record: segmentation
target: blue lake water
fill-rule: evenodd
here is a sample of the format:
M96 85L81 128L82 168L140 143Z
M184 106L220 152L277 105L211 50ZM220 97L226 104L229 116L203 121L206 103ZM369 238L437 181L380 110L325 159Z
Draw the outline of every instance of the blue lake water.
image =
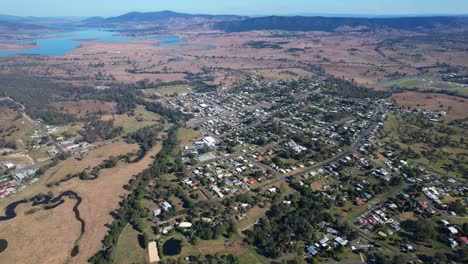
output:
M0 56L6 56L22 54L47 55L50 56L62 56L69 52L71 52L79 46L81 41L90 40L101 42L124 42L138 40L157 40L162 41L155 46L178 46L182 44L182 39L176 36L160 36L141 38L118 35L118 33L104 30L94 29L84 29L86 30L81 30L57 33L44 34L43 36L32 41L36 44L36 47L30 49L15 51L0 51Z

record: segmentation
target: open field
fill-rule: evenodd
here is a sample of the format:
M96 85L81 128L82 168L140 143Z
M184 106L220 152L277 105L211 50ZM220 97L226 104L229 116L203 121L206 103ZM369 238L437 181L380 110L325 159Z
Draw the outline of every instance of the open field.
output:
M2 113L0 116L0 129L4 130L11 126L12 123L16 115L12 109L5 107L0 107L0 112Z
M252 73L263 76L266 80L273 81L279 80L282 79L297 79L307 77L312 77L315 75L312 73L304 70L300 68L286 68L284 69L274 69L256 70L252 70Z
M1 133L5 141L16 142L17 150L24 151L27 143L30 137L34 130L34 126L24 117L15 120L7 117L9 120L2 120L2 127L5 126L5 132ZM9 130L8 128L13 128Z
M140 263L144 263L146 259L146 250L142 248L139 244L138 237L141 234L130 225L128 225L121 234L118 241L114 256L115 263L120 264Z
M0 255L0 263L65 263L69 256L74 243L80 233L80 224L74 217L72 208L76 202L67 198L62 205L50 210L46 210L40 209L31 214L30 213L33 208L29 205L22 205L16 208L17 217L11 220L1 223L0 228L0 236L8 241L8 249ZM32 254L25 254L25 252L35 252Z
M268 210L268 208L266 208L254 207L248 211L246 219L245 219L241 221L237 224L237 227L241 233L244 229L247 229L253 226L260 218L265 216L265 214Z
M144 89L143 92L148 95L152 94L156 94L162 96L169 96L174 94L175 93L180 94L178 95L188 93L192 91L190 85L181 84L181 85L164 86L156 89Z
M418 91L425 91L429 92L433 91L445 91L452 92L456 94L464 96L468 96L468 88L463 85L454 83L440 81L436 80L432 80L427 78L418 78L407 78L399 80L383 83L387 87L399 87L404 89L408 89Z
M201 135L200 131L197 131L193 129L187 128L182 128L178 130L178 132L177 137L180 142L179 144L183 147L189 145L191 142L192 141L200 137L201 137Z
M34 149L29 152L29 156L37 163L47 160L51 158L51 156L48 152L48 150L51 148L46 146L47 147L42 147L38 149Z
M107 232L106 224L113 220L109 213L118 208L118 203L126 192L122 187L134 176L149 166L152 161L152 157L160 150L161 145L155 146L139 163L129 164L120 162L115 168L102 170L96 180L88 181L82 181L76 178L48 189L45 184L59 180L69 173L77 173L85 168L95 166L112 155L117 155L130 152L137 149L135 145L129 145L121 141L117 142L92 151L80 161L71 158L46 172L39 182L16 195L0 201L1 208L14 201L27 197L31 197L39 193L46 193L50 191L56 195L67 190L73 190L83 199L78 208L82 218L86 224L85 232L79 241L79 254L75 257L70 259L70 263L85 263L101 246L101 241ZM28 259L31 254L19 254L27 248L37 247L35 260L44 263L49 258L55 258L63 260L67 259L75 241L79 234L79 224L74 218L60 223L66 228L73 230L73 226L77 226L77 233L69 236L55 235L49 230L55 230L56 222L51 217L55 215L60 222L67 217L73 217L73 213L70 208L63 205L47 211L48 213L41 218L41 228L34 228L37 221L33 221L27 216L14 218L4 223L21 227L21 231L38 238L26 244L20 244L16 247L12 245L8 247L7 253L0 256L0 261L5 256L22 256L16 259L16 263L30 263ZM41 251L44 238L53 238L69 239L68 243L62 241L59 249L53 254L46 250ZM14 241L16 233L8 232L9 227L2 227L1 232L6 234L1 237L5 239ZM29 205L22 206L24 211L34 208ZM34 222L27 224L21 222L21 221Z
M13 153L6 155L1 155L0 157L0 161L8 161L16 165L17 167L20 166L32 165L34 162L34 160L28 155L20 153L15 153L13 152ZM11 153L9 152L14 150L10 150L7 152Z
M145 110L143 106L138 106L135 110L135 116L129 116L128 114L116 115L118 114L110 115L104 115L101 119L106 121L110 120L114 120L114 126L121 126L124 128L124 132L129 133L134 132L144 127L156 124L161 118L159 115Z
M410 76L421 74L416 68L434 65L437 62L448 63L450 59L462 66L467 66L468 54L459 51L463 46L452 45L450 40L441 42L433 39L423 40L416 39L411 40L418 49L412 50L393 44L394 40L404 37L411 38L415 36L409 32L396 30L369 32L296 32L282 33L266 31L231 33L206 30L200 31L176 31L167 33L183 38L184 46L153 46L157 41L146 40L116 43L106 43L89 41L81 43L80 47L60 58L52 58L36 66L37 58L30 56L23 57L14 62L0 62L5 65L5 73L17 67L36 76L65 76L74 80L66 83L93 85L100 82L96 73L97 69L88 65L97 62L104 64L97 70L107 76L112 76L117 82L132 83L146 79L153 82L187 81L185 72L202 73L204 68L216 67L220 69L210 74L214 79L206 82L223 86L235 85L245 79L246 72L262 75L269 80L281 78L295 78L315 75L314 70L308 69L309 65L322 66L327 73L355 80L359 83L369 85L380 90L384 85L380 83L396 72ZM168 86L158 90L162 95L189 91L183 86ZM278 48L260 48L246 45L253 42L280 43ZM444 50L434 49L434 45L444 45ZM391 40L383 45L384 40ZM140 34L147 37L146 32ZM208 49L206 45L214 47Z
M447 115L445 119L449 121L453 120L466 118L468 115L468 100L463 98L443 94L431 93L404 92L402 93L394 94L393 96L396 100L398 104L404 107L407 107L419 109L446 111Z
M116 105L115 103L99 101L95 100L82 100L78 101L56 102L52 103L51 105L58 110L64 113L70 114L81 117L90 114L105 113L112 114L116 112Z

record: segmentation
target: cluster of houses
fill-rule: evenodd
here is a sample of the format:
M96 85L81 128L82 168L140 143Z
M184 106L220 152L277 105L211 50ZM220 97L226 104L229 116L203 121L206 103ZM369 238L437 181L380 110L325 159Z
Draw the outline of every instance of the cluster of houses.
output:
M17 190L21 187L21 183L20 181L16 179L10 180L8 178L4 178L0 180L0 198L3 198L15 193L19 191Z
M32 184L38 181L38 178L34 178L37 169L25 169L27 170L22 170L15 172L10 178L10 176L0 179L0 199L16 193L26 188L24 184L25 180L29 180L29 184Z
M191 94L182 95L175 98L168 102L168 106L171 108L179 111L186 114L190 114L197 118L203 118L216 116L224 112L225 110L224 108L216 104L212 103L205 98L205 94L193 93L189 93Z
M460 245L468 245L468 241L467 234L463 234L455 225L453 225L448 221L444 219L440 220L440 222L444 227L445 227L449 234L449 237L447 242L450 247L455 248L459 246Z
M250 190L251 186L268 178L268 176L264 169L254 164L246 158L242 156L220 160L194 168L189 178L184 178L183 183L191 189L195 189L199 187L210 190L217 196L221 198L227 195L234 194L241 190Z
M391 236L396 232L400 231L401 229L400 223L394 219L386 213L388 209L393 209L397 208L397 204L389 203L391 204L386 204L379 207L366 214L360 216L358 221L358 225L362 228L373 230L376 225L385 226L383 230L378 230L377 235L383 238L388 238L386 237Z
M306 253L307 253L313 256L317 255L320 251L325 250L330 250L333 248L341 247L345 247L349 245L349 241L341 236L340 235L339 231L336 230L331 227L326 227L326 230L324 235L313 244L307 245L306 245L305 249ZM323 224L328 225L328 222Z

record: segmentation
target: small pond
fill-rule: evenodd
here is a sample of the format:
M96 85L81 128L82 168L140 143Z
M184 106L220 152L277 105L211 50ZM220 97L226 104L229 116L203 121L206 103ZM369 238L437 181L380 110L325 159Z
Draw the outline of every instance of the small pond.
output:
M0 239L0 253L1 253L7 249L8 245L8 244L7 240L3 239Z
M174 256L180 254L180 253L182 249L182 245L181 240L176 240L178 239L171 238L171 239L166 241L163 245L163 251L164 255L169 256Z

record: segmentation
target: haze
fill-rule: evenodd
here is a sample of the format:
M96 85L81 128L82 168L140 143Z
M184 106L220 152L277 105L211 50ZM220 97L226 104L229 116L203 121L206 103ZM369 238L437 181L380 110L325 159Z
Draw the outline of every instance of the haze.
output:
M287 1L253 0L222 1L212 0L200 0L194 1L190 0L168 1L141 0L127 1L102 0L98 1L92 0L69 1L57 0L18 0L16 1L3 1L0 13L4 14L26 16L78 16L82 17L97 16L112 16L132 11L139 11L144 12L166 10L191 13L224 14L259 15L284 14L330 14L365 15L422 15L445 14L468 14L468 1L462 0L379 0L349 0L345 1L339 0L293 0Z

